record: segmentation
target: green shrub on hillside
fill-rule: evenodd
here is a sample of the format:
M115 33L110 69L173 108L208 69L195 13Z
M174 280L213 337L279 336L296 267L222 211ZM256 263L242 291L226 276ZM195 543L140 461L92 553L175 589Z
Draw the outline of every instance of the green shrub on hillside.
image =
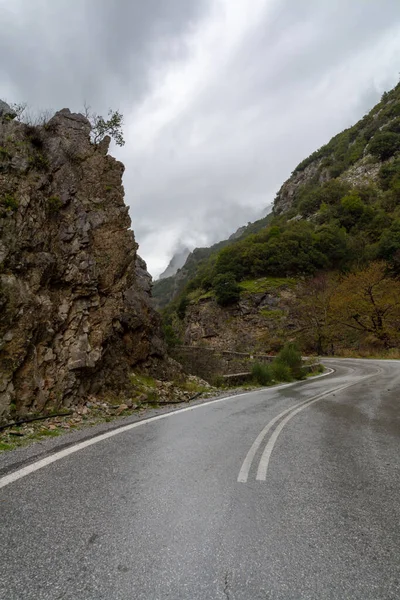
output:
M378 159L383 161L388 159L394 155L400 148L400 135L389 131L387 132L382 132L375 135L371 142L369 146L369 151Z
M189 304L189 300L187 296L185 294L180 300L177 307L177 314L180 320L183 320L185 317L187 308Z
M277 361L273 361L271 368L272 373L274 381L279 382L289 382L293 380L293 376L291 370L289 366L282 362Z
M291 375L295 378L301 378L303 374L302 369L302 358L301 353L299 349L295 343L287 343L278 354L273 364L276 365L285 365L289 370Z
M238 301L241 287L243 294L268 293L268 287L260 287L260 282L289 278L299 279L327 271L335 271L343 274L353 269L359 269L378 259L387 260L393 272L400 274L400 126L400 84L382 97L372 111L352 127L337 135L295 168L290 208L287 212L275 213L246 228L246 233L235 239L226 241L209 249L197 249L185 267L190 275L190 281L178 289L179 298L194 293L197 299L210 291L221 306ZM349 172L343 178L337 178L353 164L371 151L377 160L391 159L380 166L379 177L375 176L375 166L370 169L367 158L362 162L363 169ZM160 282L159 286L168 287L168 293L174 289L173 283ZM313 167L305 178L297 176L309 166ZM175 311L180 300L176 300L173 307Z
M227 306L236 302L240 299L240 288L232 273L228 273L222 274L216 276L213 283L213 287L217 303L221 306Z
M270 385L273 381L274 377L270 366L262 363L255 363L252 367L252 372L251 370L253 380L260 385L265 386Z

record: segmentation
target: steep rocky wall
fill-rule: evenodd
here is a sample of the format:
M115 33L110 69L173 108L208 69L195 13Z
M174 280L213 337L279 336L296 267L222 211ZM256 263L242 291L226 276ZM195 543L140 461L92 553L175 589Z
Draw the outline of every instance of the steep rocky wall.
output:
M280 348L283 331L290 332L292 325L288 313L288 301L292 296L290 289L285 287L268 292L250 293L242 296L239 302L227 307L220 307L214 299L206 298L189 304L182 327L182 339L184 344L190 346L202 346L222 351L225 350L241 352L273 352Z
M309 184L317 185L321 185L333 178L328 169L321 166L323 161L319 159L307 166L304 171L296 172L282 185L274 201L274 213L279 214L284 213L291 209L295 201L297 195L302 186ZM352 186L363 185L367 185L377 181L379 171L382 165L379 161L374 161L369 154L358 161L341 174L338 179L348 183Z
M169 368L161 335L159 317L150 304L150 277L145 264L138 256L122 185L123 165L107 154L109 142L107 138L97 145L90 143L90 125L86 118L65 109L56 114L45 126L33 128L0 115L0 418L6 418L11 408L21 414L28 411L73 404L88 393L121 392L129 387L129 369L138 367L155 372L160 379Z

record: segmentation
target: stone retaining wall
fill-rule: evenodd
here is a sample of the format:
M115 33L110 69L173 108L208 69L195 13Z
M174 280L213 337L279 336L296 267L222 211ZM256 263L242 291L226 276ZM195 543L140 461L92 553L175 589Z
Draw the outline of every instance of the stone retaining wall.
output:
M197 346L178 346L170 350L171 357L180 362L186 372L195 375L212 383L216 378L221 376L247 372L251 371L252 365L257 362L268 363L272 361L274 357L264 354L255 354L230 351L219 351L213 348Z

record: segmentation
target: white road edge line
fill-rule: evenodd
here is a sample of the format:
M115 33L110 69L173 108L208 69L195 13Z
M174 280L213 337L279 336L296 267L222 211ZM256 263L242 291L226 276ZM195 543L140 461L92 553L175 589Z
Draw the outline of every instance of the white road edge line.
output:
M237 481L243 483L247 482L250 469L255 456L263 440L274 424L287 414L299 407L308 403L313 399L307 399L283 411L270 421L264 428L257 437L251 447L245 458L239 473ZM329 372L313 378L313 380L319 377L328 375L334 372L334 369L329 369Z
M150 423L186 412L206 407L212 404L235 399L255 392L275 389L294 385L299 382L294 383L279 385L243 393L232 396L220 398L189 407L184 408L129 424L84 441L35 462L0 478L0 489L59 460L86 448L93 445L120 434ZM314 377L313 379L331 374L334 370L330 368L330 372Z
M339 388L333 389L317 396L305 403L301 406L294 410L279 424L271 436L260 459L256 477L256 480L261 481L265 481L266 479L270 458L276 442L281 432L287 423L297 414L309 406L319 401L325 397L333 393L339 392L345 389L353 386L359 383L363 380L368 379L376 374L364 377L357 381L346 385Z

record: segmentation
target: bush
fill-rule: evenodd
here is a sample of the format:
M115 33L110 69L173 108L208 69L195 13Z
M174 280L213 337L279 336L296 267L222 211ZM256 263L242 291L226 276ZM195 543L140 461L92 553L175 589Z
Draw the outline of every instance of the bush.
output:
M273 366L279 365L278 372L281 367L281 365L285 366L290 370L290 375L296 378L300 378L303 376L302 367L302 358L301 353L298 348L296 344L292 343L287 343L284 347L279 353L276 358L274 362ZM284 373L284 370L281 371Z
M54 214L58 213L62 206L62 202L59 196L50 196L52 197L48 198L47 205L48 212L51 214Z
M289 382L293 380L292 372L289 366L283 362L276 359L271 365L271 369L272 375L274 380L280 382Z
M169 347L174 347L180 344L182 342L181 341L178 337L172 325L168 324L164 324L163 327L164 338L166 342Z
M252 367L252 372L251 370L253 380L257 383L264 386L268 385L272 383L273 377L272 371L270 366L265 364L259 363L255 363Z
M189 304L189 300L187 296L183 296L179 302L177 309L177 314L180 320L184 320L186 313L187 308Z
M240 299L240 288L232 273L223 274L217 275L213 281L213 287L215 294L218 305L225 306L235 303Z

